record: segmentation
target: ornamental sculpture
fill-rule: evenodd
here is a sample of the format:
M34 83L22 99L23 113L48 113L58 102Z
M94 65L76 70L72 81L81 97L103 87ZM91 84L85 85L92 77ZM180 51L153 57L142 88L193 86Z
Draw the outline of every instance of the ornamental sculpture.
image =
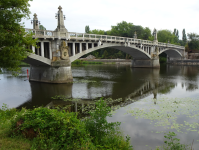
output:
M60 47L61 55L61 59L65 60L69 58L68 50L69 50L68 46L66 46L66 42L64 41L62 41L61 44L61 49Z

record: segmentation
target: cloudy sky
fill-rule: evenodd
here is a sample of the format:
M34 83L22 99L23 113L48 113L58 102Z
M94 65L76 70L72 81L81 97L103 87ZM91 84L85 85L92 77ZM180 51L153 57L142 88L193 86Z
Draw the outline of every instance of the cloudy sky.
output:
M115 25L121 21L125 21L130 22L136 25L140 25L144 27L149 27L152 31L155 27L157 30L166 29L172 30L176 27L179 31L180 37L181 37L182 30L184 27L187 33L194 32L199 33L199 0L147 0L34 0L30 2L31 20L36 12L39 20L43 26L47 28L47 30L54 30L57 25L57 21L55 18L55 14L58 10L58 6L61 5L66 18L65 22L65 26L69 32L79 32L81 33L85 31L85 26L89 25L91 30L96 29L106 30L110 30L112 25ZM24 20L26 28L33 28L29 20Z

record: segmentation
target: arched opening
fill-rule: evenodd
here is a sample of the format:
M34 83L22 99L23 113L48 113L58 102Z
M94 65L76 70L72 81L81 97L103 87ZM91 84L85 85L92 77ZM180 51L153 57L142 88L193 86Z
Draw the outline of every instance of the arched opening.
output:
M177 51L179 50L173 49L167 49L159 53L160 60L161 58L163 62L164 61L166 57L168 63L170 60L178 60L182 58L182 56L181 52Z
M126 59L126 57L127 55L127 58L140 59L146 60L151 59L151 57L147 52L140 48L132 46L127 46L115 43L114 45L113 43L110 45L103 45L95 47L93 47L89 49L85 50L81 53L76 54L75 56L71 56L70 58L71 62L75 61L76 59L80 58L85 55L91 54L100 55L97 57L101 57L101 59L103 59L110 56L113 59L116 59L118 55L121 55L121 58ZM112 50L113 52L117 52L117 53L111 56L112 53L111 52L107 54L106 52ZM101 54L99 53L101 50ZM111 59L111 58L108 58L106 59ZM104 56L105 55L107 56Z

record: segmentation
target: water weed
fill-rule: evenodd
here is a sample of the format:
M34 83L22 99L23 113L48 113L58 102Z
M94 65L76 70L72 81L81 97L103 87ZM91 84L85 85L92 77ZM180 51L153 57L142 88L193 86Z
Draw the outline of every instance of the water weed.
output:
M174 136L178 135L173 132L168 132L170 133L165 133L165 136L163 136L167 139L163 142L166 143L162 146L155 149L158 150L192 150L192 148L193 142L192 145L181 144L180 141L180 139L179 139Z
M182 130L192 131L196 131L199 133L198 129L199 127L199 123L195 122L190 122L184 121L184 123L179 123L178 124L177 119L180 115L184 115L188 118L192 118L196 120L198 119L199 113L198 109L199 107L199 99L181 98L169 98L161 97L163 98L159 98L155 106L154 103L154 99L149 100L145 100L148 104L144 105L147 107L141 108L137 108L129 109L127 112L129 113L137 119L139 118L150 119L155 126L163 126L168 129L174 129L178 131L178 132L182 132Z

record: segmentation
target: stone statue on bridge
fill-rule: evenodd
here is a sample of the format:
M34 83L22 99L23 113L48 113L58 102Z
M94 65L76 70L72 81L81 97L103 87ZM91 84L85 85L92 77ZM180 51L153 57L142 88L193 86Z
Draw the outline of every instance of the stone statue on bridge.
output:
M153 35L154 37L154 41L157 41L157 31L154 27Z

